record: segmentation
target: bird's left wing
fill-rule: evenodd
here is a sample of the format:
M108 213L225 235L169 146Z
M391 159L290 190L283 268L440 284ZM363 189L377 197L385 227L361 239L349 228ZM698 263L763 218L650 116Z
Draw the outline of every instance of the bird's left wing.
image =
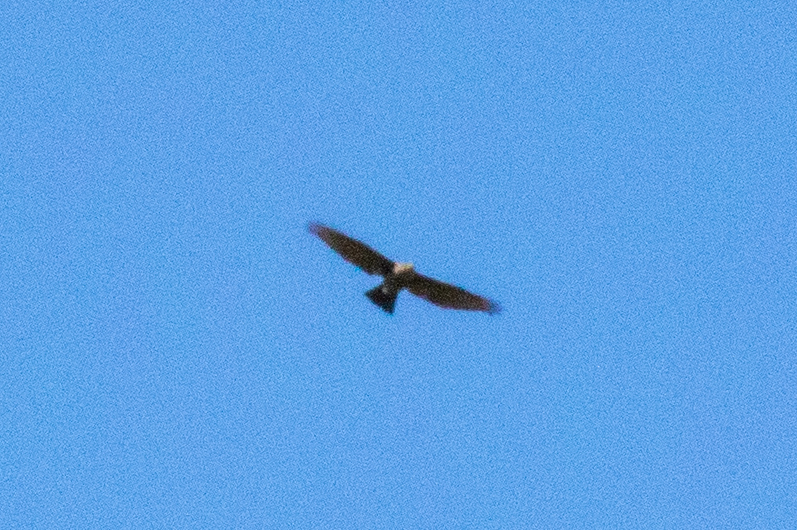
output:
M482 311L494 314L500 312L500 307L496 302L469 292L459 287L436 280L417 273L408 282L405 287L409 292L443 308L477 311Z
M310 232L318 237L339 254L347 261L362 269L369 274L376 275L386 275L391 273L393 269L393 262L389 259L361 242L331 228L315 223L311 223L308 228Z

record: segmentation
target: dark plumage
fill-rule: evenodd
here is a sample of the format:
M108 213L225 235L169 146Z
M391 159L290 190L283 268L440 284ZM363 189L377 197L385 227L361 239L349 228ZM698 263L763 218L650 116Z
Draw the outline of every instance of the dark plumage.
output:
M366 296L374 303L388 313L393 314L397 294L403 289L436 305L445 308L486 312L493 315L501 310L496 302L473 294L459 287L441 282L418 273L414 269L412 264L394 262L361 242L349 237L339 231L313 222L309 227L309 231L318 237L347 261L357 266L369 274L383 276L384 280L380 285L366 292Z

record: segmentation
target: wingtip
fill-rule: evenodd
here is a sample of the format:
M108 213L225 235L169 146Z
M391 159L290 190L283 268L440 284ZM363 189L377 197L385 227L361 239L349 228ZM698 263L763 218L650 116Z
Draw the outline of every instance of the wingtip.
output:
M501 305L497 302L493 300L488 300L488 304L487 313L492 316L492 315L496 315L501 313L502 309Z
M325 234L327 234L333 230L326 226L317 222L310 222L307 226L308 232L315 236L319 238L324 239Z

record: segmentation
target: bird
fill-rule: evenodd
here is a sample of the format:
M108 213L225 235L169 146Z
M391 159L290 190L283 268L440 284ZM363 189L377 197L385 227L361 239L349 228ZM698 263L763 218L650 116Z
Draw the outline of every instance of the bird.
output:
M369 274L383 276L382 284L364 293L370 300L388 314L393 314L398 293L404 289L417 296L442 308L485 312L489 314L497 314L500 310L499 303L469 292L457 286L439 281L416 272L412 263L396 263L367 245L332 228L313 222L308 225L309 232L319 238L348 262L353 264Z

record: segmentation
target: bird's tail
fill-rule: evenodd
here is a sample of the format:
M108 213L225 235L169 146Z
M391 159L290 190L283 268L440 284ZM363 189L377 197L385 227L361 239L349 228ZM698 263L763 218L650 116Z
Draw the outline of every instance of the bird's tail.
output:
M384 284L382 284L364 293L370 300L389 314L393 314L395 302L399 291L387 288Z

